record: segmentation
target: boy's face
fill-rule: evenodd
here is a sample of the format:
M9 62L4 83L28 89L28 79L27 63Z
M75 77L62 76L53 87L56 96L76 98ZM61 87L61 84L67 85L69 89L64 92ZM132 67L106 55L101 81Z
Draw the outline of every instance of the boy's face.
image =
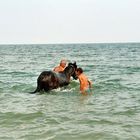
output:
M76 71L76 75L79 76L80 74L80 72L78 71Z

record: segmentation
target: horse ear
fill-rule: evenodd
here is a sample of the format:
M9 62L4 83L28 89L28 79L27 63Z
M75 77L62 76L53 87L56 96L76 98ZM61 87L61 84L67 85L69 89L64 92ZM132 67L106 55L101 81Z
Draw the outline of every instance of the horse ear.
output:
M77 69L77 65L75 60L74 63L73 63L75 67L75 69Z

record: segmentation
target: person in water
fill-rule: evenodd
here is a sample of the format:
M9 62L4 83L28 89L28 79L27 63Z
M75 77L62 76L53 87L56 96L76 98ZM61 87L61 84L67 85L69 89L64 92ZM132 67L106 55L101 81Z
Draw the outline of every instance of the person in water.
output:
M53 71L57 72L61 72L64 71L65 67L66 67L67 61L63 59L63 60L60 61L60 65L54 68Z
M77 74L80 84L80 91L82 94L87 95L89 92L91 95L91 88L92 86L91 81L88 80L87 76L83 73L83 69L81 68L77 68L76 74Z

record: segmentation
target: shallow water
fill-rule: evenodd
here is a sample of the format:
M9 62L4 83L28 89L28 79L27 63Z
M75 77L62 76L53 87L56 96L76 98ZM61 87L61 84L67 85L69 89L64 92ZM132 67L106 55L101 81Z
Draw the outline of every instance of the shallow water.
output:
M109 140L139 140L140 138L140 58L140 44L136 43L134 44L71 44L49 45L1 45L0 48L0 121L0 139L5 140L19 139L30 140L52 140L63 140L61 139L74 140ZM79 90L79 81L72 81L70 85L67 87L51 91L50 93L42 93L41 95L35 94L34 95L27 93L36 89L36 79L41 72L45 70L52 70L59 62L63 57L71 61L76 61L78 66L83 68L87 76L93 81L94 85L92 90L93 94L86 96L80 95Z

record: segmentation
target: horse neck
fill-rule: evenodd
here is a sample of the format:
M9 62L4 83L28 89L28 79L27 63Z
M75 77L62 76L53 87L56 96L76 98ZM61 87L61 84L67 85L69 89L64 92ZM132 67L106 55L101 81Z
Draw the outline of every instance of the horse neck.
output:
M64 71L64 73L66 76L66 77L70 79L71 75L70 69L66 68Z
M71 76L71 74L67 72L64 71L65 76L68 78L72 77Z

